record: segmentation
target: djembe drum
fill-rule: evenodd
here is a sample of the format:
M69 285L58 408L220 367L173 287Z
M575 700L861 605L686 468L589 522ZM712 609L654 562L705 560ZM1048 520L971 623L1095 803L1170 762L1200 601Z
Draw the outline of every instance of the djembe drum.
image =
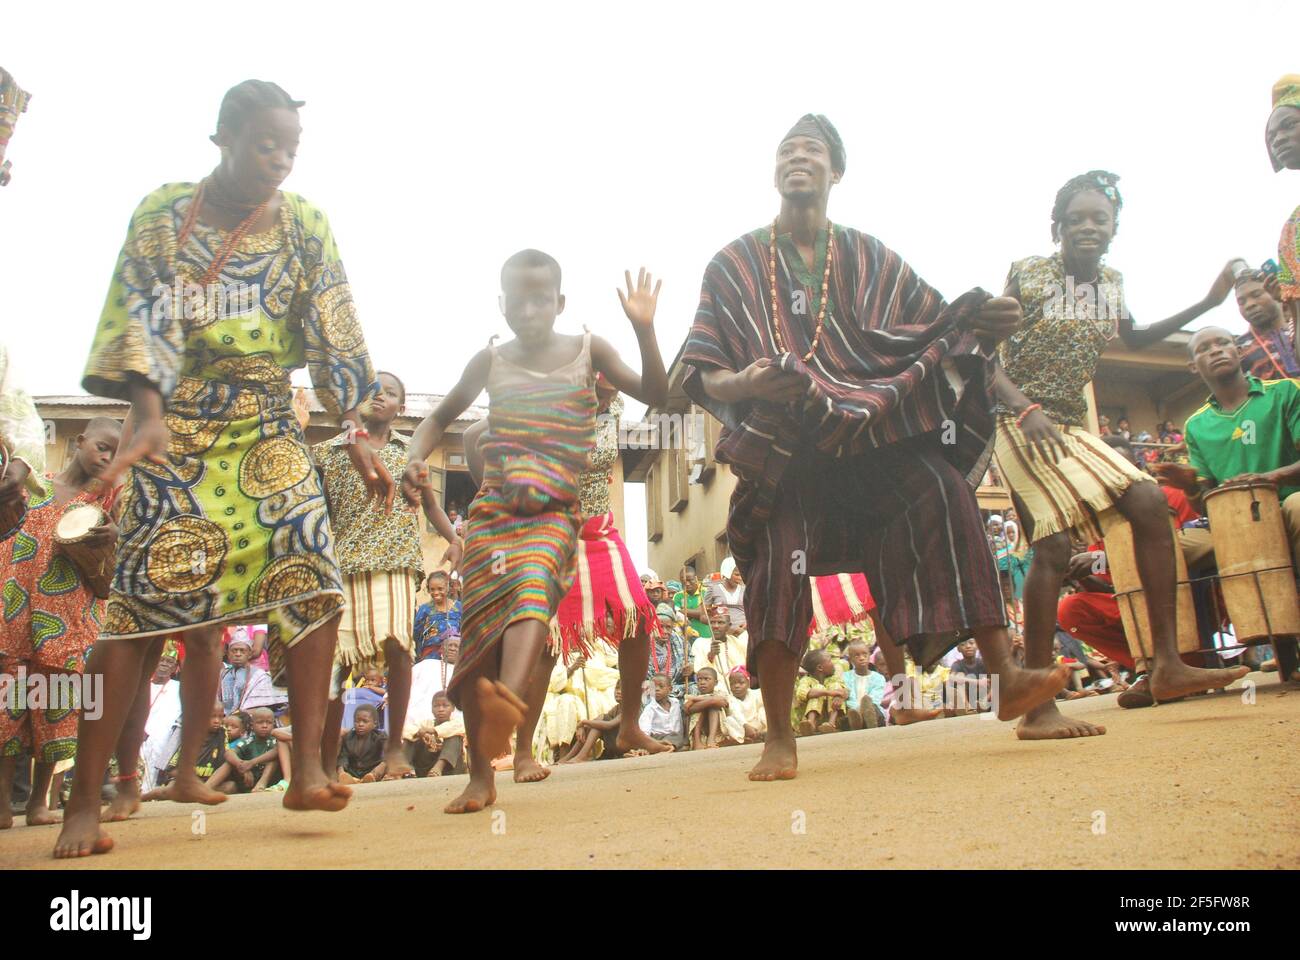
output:
M86 584L90 586L97 598L104 599L109 596L109 588L114 571L114 551L112 547L90 544L88 540L92 529L110 522L108 516L102 508L96 504L78 503L69 506L60 517L55 527L54 539L58 549L76 566Z
M1150 660L1154 653L1153 633L1149 610L1139 575L1131 524L1125 520L1113 525L1104 539L1108 567L1111 575L1129 649L1139 670L1145 669L1142 661ZM1176 620L1178 653L1196 652L1200 646L1195 608L1187 566L1175 535L1173 539L1176 569ZM1173 520L1171 515L1169 521L1172 532Z
M1209 521L1224 602L1238 642L1248 644L1269 642L1277 637L1300 635L1300 603L1298 599L1289 541L1285 529L1276 485L1262 482L1221 486L1205 495L1204 502Z

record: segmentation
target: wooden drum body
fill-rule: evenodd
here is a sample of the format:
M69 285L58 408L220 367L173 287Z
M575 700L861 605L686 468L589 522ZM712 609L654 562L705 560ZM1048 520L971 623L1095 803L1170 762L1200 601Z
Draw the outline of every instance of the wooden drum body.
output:
M1224 602L1238 642L1245 643L1265 642L1274 637L1300 635L1300 610L1290 549L1276 486L1265 482L1222 486L1205 495L1204 500L1211 531Z
M1146 660L1154 655L1153 629L1139 574L1131 523L1122 519L1111 527L1105 538L1105 546L1108 568L1111 575L1129 649L1136 661ZM1187 566L1175 534L1173 538L1176 572L1176 617L1177 645L1179 653L1192 653L1200 648L1195 608ZM1173 531L1173 516L1168 520Z

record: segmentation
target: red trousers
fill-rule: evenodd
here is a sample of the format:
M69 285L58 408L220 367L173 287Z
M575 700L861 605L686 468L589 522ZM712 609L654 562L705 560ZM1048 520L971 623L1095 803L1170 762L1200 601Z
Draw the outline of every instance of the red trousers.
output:
M1107 593L1083 592L1068 595L1061 599L1058 609L1058 622L1062 628L1100 653L1129 669L1135 669L1134 660L1128 646L1115 596Z

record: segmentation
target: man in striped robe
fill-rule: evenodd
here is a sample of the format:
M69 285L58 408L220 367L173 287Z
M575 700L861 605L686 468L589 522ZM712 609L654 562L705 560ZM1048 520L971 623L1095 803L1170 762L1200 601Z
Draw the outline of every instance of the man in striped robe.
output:
M949 305L880 241L850 228L831 225L826 216L830 189L844 175L845 152L836 130L823 116L807 115L782 139L774 172L782 208L774 223L746 234L720 251L706 270L698 312L683 353L687 393L724 424L716 455L739 477L728 518L729 545L745 579L750 671L762 687L769 731L763 757L748 776L755 780L790 779L796 771L795 747L788 720L794 685L812 614L812 575L864 572L890 635L906 641L918 663L928 667L964 638L974 635L992 672L1001 672L999 713L1006 719L1051 696L1065 684L1064 671L1020 671L1011 664L999 583L973 492L989 461L994 420L989 388L995 344L1016 329L1022 317L1017 302L975 290Z

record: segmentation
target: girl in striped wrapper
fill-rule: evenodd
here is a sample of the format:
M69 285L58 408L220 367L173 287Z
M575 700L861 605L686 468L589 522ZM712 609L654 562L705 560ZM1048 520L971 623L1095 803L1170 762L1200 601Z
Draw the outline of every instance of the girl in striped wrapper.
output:
M481 351L469 362L460 381L418 428L412 440L402 488L409 501L418 502L427 483L425 461L451 423L487 388L489 395L489 428L481 447L484 463L484 485L470 508L463 565L464 586L461 658L448 693L465 714L471 771L468 788L445 808L448 813L475 812L496 801L491 760L508 750L511 735L529 718L535 723L547 690L549 670L540 669L554 614L575 573L574 554L583 521L579 500L579 479L595 441L597 405L595 375L602 372L612 386L652 406L666 403L668 382L652 326L658 291L644 270L618 294L639 341L643 375L634 373L603 338L557 335L553 324L565 305L558 262L538 250L524 250L508 259L502 269L500 307L516 339ZM514 768L517 781L545 778L522 736Z
M568 665L575 656L590 658L594 645L601 640L618 649L619 673L625 690L640 690L646 676L651 637L661 635L654 604L648 598L629 553L615 524L609 497L610 469L618 458L618 428L624 402L603 374L597 376L595 384L600 414L595 444L588 458L589 469L580 476L580 506L584 520L576 546L574 580L551 623L551 640L540 667L549 676L561 654ZM541 703L531 705L517 736L514 769L516 782L532 782L546 778L550 771L534 762L530 752ZM634 749L651 753L672 749L668 744L653 740L639 728L637 711L629 710L621 715L616 744L620 754ZM467 464L476 483L481 485L483 473L480 441L489 424L483 419L464 432Z

